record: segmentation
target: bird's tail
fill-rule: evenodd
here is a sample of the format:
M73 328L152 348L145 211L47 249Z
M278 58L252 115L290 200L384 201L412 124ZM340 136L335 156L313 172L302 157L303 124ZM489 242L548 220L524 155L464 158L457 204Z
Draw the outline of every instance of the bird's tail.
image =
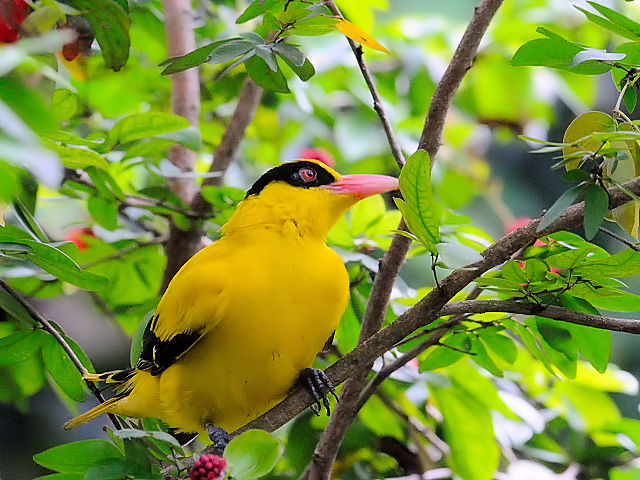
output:
M118 370L96 374L88 373L88 372L83 375L83 379L87 381L97 382L112 383L123 383L130 379L135 373L137 369L131 368L127 368L129 369Z
M113 412L112 408L115 407L117 402L128 395L127 387L125 384L124 388L118 388L119 394L84 413L70 420L63 425L63 429L68 430L76 427L92 420L104 413L108 413ZM134 376L137 370L133 368L112 371L97 374L88 372L83 375L83 379L87 381L108 383L115 384L122 384L126 382Z
M63 430L68 430L76 427L92 420L104 413L109 413L114 405L127 395L117 395L84 413L70 420L63 425Z

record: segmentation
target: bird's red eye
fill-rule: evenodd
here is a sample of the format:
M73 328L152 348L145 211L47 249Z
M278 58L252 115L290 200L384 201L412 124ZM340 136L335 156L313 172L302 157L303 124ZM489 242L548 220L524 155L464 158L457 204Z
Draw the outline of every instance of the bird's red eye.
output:
M299 173L300 178L304 180L306 182L311 182L315 180L317 176L317 174L313 169L304 167L306 168L301 168L298 173Z

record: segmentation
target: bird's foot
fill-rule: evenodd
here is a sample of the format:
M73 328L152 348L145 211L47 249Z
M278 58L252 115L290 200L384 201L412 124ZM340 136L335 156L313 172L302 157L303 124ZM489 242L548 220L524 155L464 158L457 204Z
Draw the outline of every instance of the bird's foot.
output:
M328 417L331 413L330 406L330 401L328 395L331 393L338 402L338 397L331 381L325 373L325 372L319 369L307 368L300 372L299 381L307 387L315 401L310 407L316 416L320 416L323 405L326 411Z
M213 443L214 448L218 449L221 451L223 451L232 439L231 435L225 430L219 427L214 426L212 423L208 422L205 424L205 428L210 438Z

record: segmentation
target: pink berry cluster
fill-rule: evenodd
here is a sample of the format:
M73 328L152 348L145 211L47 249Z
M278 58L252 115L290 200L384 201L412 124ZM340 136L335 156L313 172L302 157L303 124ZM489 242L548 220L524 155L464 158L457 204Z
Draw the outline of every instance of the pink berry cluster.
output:
M212 454L204 454L195 462L190 472L190 480L215 480L222 479L224 475L224 471L226 467L227 463L225 459Z

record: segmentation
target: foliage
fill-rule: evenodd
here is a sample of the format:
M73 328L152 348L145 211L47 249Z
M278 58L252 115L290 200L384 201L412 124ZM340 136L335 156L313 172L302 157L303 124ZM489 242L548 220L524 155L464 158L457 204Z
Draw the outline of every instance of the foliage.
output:
M229 184L244 187L267 167L298 156L305 147L322 147L332 153L341 172L398 173L369 102L369 95L340 32L361 44L404 150L414 152L440 68L456 48L449 32L462 29L472 8L456 20L458 4L431 6L416 1L407 12L389 2L338 1L348 21L337 17L323 2L273 0L196 2L201 21L196 31L199 48L181 57L167 59L160 0L137 2L35 1L25 21L31 30L0 47L0 272L5 286L0 292L0 400L27 414L33 396L47 384L73 413L89 391L72 359L52 332L58 334L88 371L95 371L86 353L56 322L47 330L13 292L48 302L87 296L126 333L140 339L139 321L155 308L166 260L163 250L171 228L201 228L213 239L243 196L244 188L204 186L201 194L213 207L213 216L203 217L169 187L176 178L199 182L209 175L210 154L220 142L244 80L248 76L267 91L243 142L241 158L228 173ZM551 2L523 0L504 5L454 104L438 157L431 159L423 149L410 156L399 177L403 199L370 198L358 204L332 231L328 241L344 258L351 280L351 301L335 336L335 348L316 362L323 367L354 349L378 264L402 215L414 241L385 318L386 325L439 286L437 282L455 268L470 269L501 229L490 228L495 216L477 218L478 205L491 205L507 225L512 218L490 178L483 144L510 145L533 124L551 124L555 117L547 96L533 87L542 78L550 81L570 104L591 105L595 99L596 75L607 74L618 95L613 109L577 113L557 142L522 135L520 139L545 144L535 153L558 155L552 169L566 168L564 179L572 183L548 209L537 228L542 232L579 200L585 199L584 236L564 231L546 235L505 263L479 277L471 286L484 300L517 300L538 306L540 315L525 316L496 312L466 315L439 340L391 377L363 407L348 433L333 473L340 479L394 477L446 466L463 479L490 479L497 469L510 474L532 465L549 475L578 464L584 478L631 478L639 474L634 460L640 447L640 423L623 412L609 394L637 394L637 380L611 363L611 332L540 316L549 304L592 315L640 312L640 297L628 286L640 273L640 253L637 249L640 199L623 184L640 175L640 129L632 117L637 103L640 27L626 5L616 10L592 1L588 9L554 11ZM36 463L56 473L44 478L162 478L166 472L184 475L182 461L187 452L160 422L147 418L140 427L110 430L101 439L68 440L33 456ZM273 436L253 429L234 439L224 454L232 478L295 478L303 472L326 420L306 412ZM170 75L196 66L201 74L203 113L198 127L170 112ZM68 30L53 28L76 16L87 20L100 50L69 61L59 53L75 40ZM182 172L166 158L176 143L198 153L195 172ZM617 223L626 245L621 252L603 248L599 232L606 221ZM609 211L609 191L616 187L628 192L634 201ZM408 338L388 355L400 356L420 343L429 329ZM505 188L520 188L515 178L505 178ZM65 319L65 329L83 319ZM527 160L529 170L544 169ZM427 328L452 320L443 317ZM453 299L467 298L467 289Z

